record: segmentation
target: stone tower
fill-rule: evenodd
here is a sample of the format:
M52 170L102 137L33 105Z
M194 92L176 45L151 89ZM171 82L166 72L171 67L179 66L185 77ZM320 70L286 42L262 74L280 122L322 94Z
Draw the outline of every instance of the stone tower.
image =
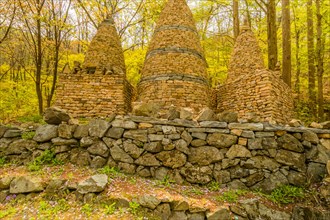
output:
M96 34L92 40L89 47L84 60L83 67L89 74L98 73L104 74L108 71L117 72L125 75L126 71L124 57L120 39L116 29L115 24L112 18L106 18L100 25Z
M55 105L67 111L75 117L106 117L114 113L123 115L131 111L131 100L133 88L126 79L126 71L123 52L120 40L113 19L105 19L100 25L89 47L82 68L77 61L72 72L64 72L60 74L56 92L56 101Z
M207 73L207 65L200 42L199 37L192 14L185 0L169 0L161 13L148 50L142 72L142 77L138 85L138 94L137 101L144 103L150 102L163 104L167 108L172 105L179 107L189 107L198 110L209 105L209 85Z
M218 88L217 99L217 110L220 112L225 111L238 112L239 118L248 120L252 119L255 120L268 121L282 123L286 123L293 117L293 101L290 88L284 82L280 77L281 73L278 71L270 71L265 68L261 50L253 33L248 25L244 25L241 29L241 33L237 39L234 47L229 66L228 76L225 84Z

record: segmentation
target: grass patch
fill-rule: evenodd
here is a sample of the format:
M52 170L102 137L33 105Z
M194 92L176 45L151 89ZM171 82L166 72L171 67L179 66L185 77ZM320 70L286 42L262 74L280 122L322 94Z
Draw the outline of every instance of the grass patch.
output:
M62 165L63 163L55 158L55 154L53 151L49 150L45 150L40 156L36 157L33 161L28 164L28 170L31 171L38 171L40 170L42 165L47 165L45 164L54 165Z
M16 209L13 207L8 208L10 209L4 210L0 210L0 219L4 218L16 213Z
M157 186L161 186L168 187L172 184L176 182L175 181L170 179L171 178L167 175L161 180L157 180L156 183Z
M0 167L3 167L4 166L6 162L6 158L4 157L0 157Z
M224 193L216 198L216 200L221 202L236 203L240 197L246 194L247 192L248 191L240 190L231 190L224 192Z
M43 120L43 116L39 115L26 115L28 116L23 116L18 118L17 120L20 122L26 123L29 122L39 123L41 124L46 123Z
M130 212L134 215L137 215L138 210L140 206L139 203L132 201L130 202L129 203L129 208Z
M219 182L214 181L210 182L207 186L207 188L211 191L219 191L221 187L221 184Z
M104 212L106 215L110 215L114 214L114 213L116 210L116 202L113 203L109 205L104 204L106 205L104 205Z
M22 137L23 139L28 140L32 140L35 135L35 131L26 131L28 132L23 132Z
M109 176L110 177L114 177L112 178L120 176L121 174L118 168L114 167L105 166L105 167L99 169L98 172L98 173L103 174L105 174Z
M301 199L305 197L305 191L303 188L289 185L284 185L282 186L281 186L272 191L271 195L268 196L269 199L276 203L285 204L294 203L296 200Z
M86 203L87 204L83 205L81 209L83 213L87 215L89 217L90 217L93 211L93 208L90 204Z

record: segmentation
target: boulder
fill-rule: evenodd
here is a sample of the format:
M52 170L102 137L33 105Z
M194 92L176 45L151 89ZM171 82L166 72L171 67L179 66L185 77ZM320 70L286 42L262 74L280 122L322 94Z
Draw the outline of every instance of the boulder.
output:
M216 120L216 116L214 112L214 111L209 108L203 108L200 112L196 119L198 122L207 121L214 121Z
M108 176L104 174L97 174L99 175L95 175L79 183L78 182L77 191L82 194L93 193L102 192L105 188L108 182Z
M5 138L10 138L21 137L21 136L23 132L23 131L17 128L8 128L5 132L3 136Z
M78 125L75 130L73 136L75 138L80 139L84 137L87 137L89 134L89 125Z
M124 138L140 141L146 143L148 140L148 131L146 130L129 130L125 132L123 136L124 136Z
M143 195L138 198L138 202L141 206L154 210L161 202L162 201L157 198L153 196L149 195Z
M326 174L327 173L326 168L324 164L314 163L309 163L307 169L307 177L311 184L312 183L317 183L322 181L322 179Z
M177 150L174 150L170 151L164 151L157 154L156 157L158 160L162 161L163 165L169 167L174 168L172 169L178 168L184 166L187 160L187 156L183 153Z
M99 119L93 119L95 120L91 120L89 124L89 135L93 137L97 137L101 138L105 136L106 133L110 127L110 123L107 122L107 121Z
M91 159L88 151L77 148L73 149L72 148L71 153L70 162L79 166L88 166L90 163Z
M76 125L70 125L64 124L60 124L58 127L58 136L61 138L67 139L71 139L73 136L73 132L75 131Z
M278 139L279 146L283 148L291 151L300 152L304 152L304 148L302 144L301 144L299 140L298 140L293 136L289 134L286 134L284 135Z
M159 166L161 165L159 161L156 159L155 155L148 153L145 154L141 156L136 160L135 161L136 164L143 166Z
M143 149L138 147L134 144L132 143L124 142L123 146L126 153L128 153L132 158L136 159L140 157L140 156L144 151Z
M22 177L13 178L15 179L11 181L10 188L10 193L13 194L27 193L36 192L40 192L44 190L43 184L41 180L32 177L26 176L20 176Z
M28 151L33 152L37 147L37 142L32 140L19 139L19 140L14 141L11 143L9 145L5 152L5 154L10 155L16 155L21 154L24 152Z
M252 187L250 188L255 189L260 189L262 192L270 194L273 190L280 186L289 184L289 183L286 177L279 171L277 171L277 172L270 175L270 177L265 179L260 182L259 182Z
M204 166L200 167L189 165L185 165L187 166L181 168L180 173L185 177L188 182L193 183L202 184L206 184L212 181L212 169L208 166Z
M206 214L207 220L231 220L230 211L226 208L218 208L212 211L207 212Z
M305 171L306 167L305 163L305 159L306 159L304 154L296 153L291 151L283 150L279 150L275 157L275 160L280 163L283 164L290 166L293 168L298 170L299 171Z
M48 108L44 111L43 116L44 121L48 124L58 125L62 123L63 122L68 123L71 118L69 114L65 111L57 107L52 107Z
M319 143L319 139L316 133L309 131L307 131L303 133L302 136L302 140L305 141L311 142L313 144L317 144Z
M184 213L186 212L180 211L174 211L169 218L169 220L186 220L188 219L186 214Z
M203 166L203 165L207 165L221 161L224 157L223 153L218 150L217 148L213 147L204 146L202 147L193 148L190 150L190 154L188 158L188 161L193 164L197 164Z
M14 178L9 176L5 176L7 177L0 178L0 190L5 190L10 188L10 184L11 182Z
M132 111L134 115L139 116L152 117L156 117L158 113L162 108L164 106L160 103L150 102L146 103L135 103L133 106L133 111Z
M110 149L110 150L112 158L116 161L118 161L128 163L132 163L134 162L133 158L129 155L122 149L118 146L115 146Z
M87 150L90 154L101 156L106 158L107 157L109 156L109 150L107 146L103 141L100 141L90 146Z
M91 161L90 166L93 168L101 168L105 166L107 162L107 159L104 158L100 156L98 156L94 157Z
M217 133L212 133L214 134L209 134L207 138L207 143L210 145L214 146L218 148L226 148L231 146L237 143L238 138L237 137L237 136L227 134Z
M238 121L238 113L236 112L232 112L227 111L223 112L217 115L218 120L221 122L234 123Z
M166 203L161 203L163 204L158 205L155 211L154 212L155 215L160 217L160 219L165 220L169 219L169 218L171 214L171 209L170 205Z
M138 127L136 123L132 121L119 119L116 119L111 123L113 128L131 129L137 129ZM115 138L114 136L113 138Z
M230 159L239 158L251 158L252 156L251 152L245 147L240 145L233 145L226 154L226 157Z
M125 129L123 128L115 127L113 127L109 129L105 136L108 137L112 138L117 139L121 138L123 134Z
M46 142L51 140L52 139L57 137L58 133L58 126L54 125L43 125L39 127L38 127L36 131L36 133L33 139L34 140L38 142Z
M189 108L181 108L180 111L180 119L187 120L192 120L193 118L194 113L193 109Z

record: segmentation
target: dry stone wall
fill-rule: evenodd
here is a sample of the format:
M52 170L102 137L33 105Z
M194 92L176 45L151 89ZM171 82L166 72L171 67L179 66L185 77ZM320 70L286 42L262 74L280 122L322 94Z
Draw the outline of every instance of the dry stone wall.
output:
M175 0L169 0L162 12L156 26L156 28L147 53L145 63L142 72L142 77L138 85L138 93L137 102L142 103L152 102L165 104L164 107L168 108L173 105L179 107L189 107L195 109L197 112L203 108L210 105L208 97L209 84L207 74L207 65L201 45L199 41L199 37L192 14L185 0L173 1Z
M55 106L65 110L74 117L106 117L114 113L123 115L130 111L131 111L131 99L133 91L133 88L122 75L118 74L108 75L88 74L82 72L75 74L61 74L59 77L59 82L57 86L56 95L57 96Z
M217 96L216 101L217 111L237 111L240 119L250 119L252 115L260 120L280 123L284 124L289 122L293 117L293 101L290 88L288 87L280 77L280 71L270 71L265 69L261 51L256 39L249 27L243 25L241 34L237 39L230 63L228 77L225 84L220 86L216 90Z
M267 194L280 185L290 184L301 187L307 183L319 183L326 174L326 165L330 158L330 130L299 127L286 127L276 126L265 123L229 123L217 121L204 121L198 122L179 119L171 120L162 120L150 118L133 116L128 117L119 116L107 120L95 119L86 125L42 125L37 129L33 139L28 140L20 138L23 132L18 129L0 126L0 157L5 158L7 162L27 163L47 149L55 153L58 160L84 166L90 166L96 168L106 166L117 167L123 172L162 180L167 177L178 183L206 184L212 181L216 181L224 186L234 189L260 189Z

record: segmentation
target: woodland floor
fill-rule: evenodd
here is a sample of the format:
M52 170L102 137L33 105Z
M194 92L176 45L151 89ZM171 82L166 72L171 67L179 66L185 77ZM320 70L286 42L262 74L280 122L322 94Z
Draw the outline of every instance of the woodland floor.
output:
M115 200L122 199L126 201L134 201L134 199L146 194L155 196L159 199L180 200L188 200L190 204L195 204L199 207L206 207L212 210L218 206L228 206L241 200L252 198L256 198L269 207L274 208L278 210L290 212L293 206L292 204L282 205L272 201L266 196L256 192L251 192L229 193L234 192L226 188L222 188L215 184L211 184L203 187L196 185L177 185L166 179L162 180L153 180L131 175L126 175L114 170L108 170L109 183L106 189L92 200L92 202L85 203L78 199L75 194L69 192L63 196L51 195L44 193L24 195L15 195L7 196L6 201L0 204L0 219L24 219L28 220L37 219L121 219L133 220L136 219L147 220L160 219L150 211L136 206L134 202L129 202L129 207L119 207L111 206ZM26 176L28 175L40 178L45 182L54 179L64 179L71 183L79 182L95 174L104 172L104 168L99 170L77 167L70 164L56 166L42 166L40 170L32 172L28 170L27 166L5 165L0 167L0 178L7 176ZM310 194L297 201L306 205L315 206L320 206L317 196Z

